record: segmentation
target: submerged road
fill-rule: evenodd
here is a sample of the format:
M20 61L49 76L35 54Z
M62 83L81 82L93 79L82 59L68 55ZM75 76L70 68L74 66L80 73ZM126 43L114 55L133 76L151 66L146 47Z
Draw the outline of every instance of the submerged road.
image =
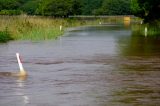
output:
M106 26L95 26L75 28L67 32L64 36L57 40L39 41L15 41L4 44L0 44L0 72L13 71L19 70L15 54L17 51L21 54L24 67L28 72L29 76L26 78L17 78L0 76L0 106L159 106L160 104L160 45L160 39L154 38L147 38L133 34L131 30L119 25L110 25Z

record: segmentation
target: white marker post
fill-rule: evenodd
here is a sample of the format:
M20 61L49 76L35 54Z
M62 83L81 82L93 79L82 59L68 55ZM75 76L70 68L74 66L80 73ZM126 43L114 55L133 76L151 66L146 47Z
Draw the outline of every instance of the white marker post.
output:
M147 27L145 27L145 38L147 35L147 31L148 33Z
M60 31L62 31L62 25L60 25Z
M27 74L23 67L22 62L21 62L19 53L16 53L18 63L20 70L20 75L23 76L27 75Z

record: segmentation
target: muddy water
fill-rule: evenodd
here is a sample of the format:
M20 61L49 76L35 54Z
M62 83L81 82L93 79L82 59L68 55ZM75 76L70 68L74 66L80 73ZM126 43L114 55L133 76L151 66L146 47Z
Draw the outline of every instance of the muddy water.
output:
M160 38L150 38L136 35L132 33L130 29L119 25L112 25L108 26L100 26L84 27L73 29L65 34L64 36L54 41L16 41L5 44L0 44L0 72L15 72L19 70L15 55L16 52L20 52L24 67L28 71L29 75L27 78L22 78L8 77L1 75L0 78L0 106L159 106L160 104L160 42Z

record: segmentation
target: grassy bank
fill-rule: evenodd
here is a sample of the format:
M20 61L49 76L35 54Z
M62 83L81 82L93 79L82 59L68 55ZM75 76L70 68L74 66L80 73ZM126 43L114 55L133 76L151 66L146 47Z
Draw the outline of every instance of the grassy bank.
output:
M7 29L8 33L9 31L10 33L14 39L31 40L39 40L54 39L63 34L64 33L64 29L68 27L80 26L85 25L89 25L98 24L99 21L97 20L88 21L72 19L58 19L50 17L31 16L20 15L22 16L0 16L0 31L3 32ZM60 26L62 26L62 30L60 30Z
M127 25L129 24L131 24L126 21L124 23L124 18L123 16L117 17L119 16L105 17L99 17L94 18L90 17L82 18L65 18L67 19L49 17L35 16L31 16L21 15L19 16L0 16L0 30L1 32L5 32L7 27L7 31L13 39L18 40L40 40L55 39L59 36L64 34L64 31L66 28L79 26L90 25L97 25L101 23L102 24L111 24L116 23L123 24L123 23ZM60 30L60 26L62 26L62 30ZM2 38L5 36L1 36Z
M151 36L155 37L156 36L160 36L160 21L157 21L152 24L136 24L132 25L132 29L133 33L138 33L139 35L146 36L150 36L151 38Z

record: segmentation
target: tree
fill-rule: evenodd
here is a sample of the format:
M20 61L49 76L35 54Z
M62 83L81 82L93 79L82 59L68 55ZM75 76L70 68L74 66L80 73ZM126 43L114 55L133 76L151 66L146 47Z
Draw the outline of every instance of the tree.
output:
M160 0L132 0L132 4L131 8L132 6L132 11L134 15L140 17L144 19L144 22L146 22L150 23L160 18L160 12L159 14L160 10Z
M130 4L130 0L104 0L102 6L102 7L95 11L98 12L95 14L108 15L126 15L131 14Z
M82 2L79 0L72 0L72 5L71 14L69 15L80 15L82 12Z
M44 0L40 2L39 7L37 11L38 14L46 15L48 16L63 17L69 17L67 16L71 13L72 7L72 0Z
M7 9L5 10L10 9L16 9L20 6L20 2L19 4L18 0L0 0L0 10L3 10Z
M94 11L99 8L101 7L102 3L103 0L81 0L82 4L82 14L85 15L92 15L96 13Z
M19 9L21 9L26 13L30 15L32 15L36 14L36 11L38 7L38 4L40 0L30 0L26 2L26 4L25 2L23 6L21 6L21 8Z
M23 0L0 0L0 14L5 15L18 15L22 13L20 9L20 7L27 1Z

